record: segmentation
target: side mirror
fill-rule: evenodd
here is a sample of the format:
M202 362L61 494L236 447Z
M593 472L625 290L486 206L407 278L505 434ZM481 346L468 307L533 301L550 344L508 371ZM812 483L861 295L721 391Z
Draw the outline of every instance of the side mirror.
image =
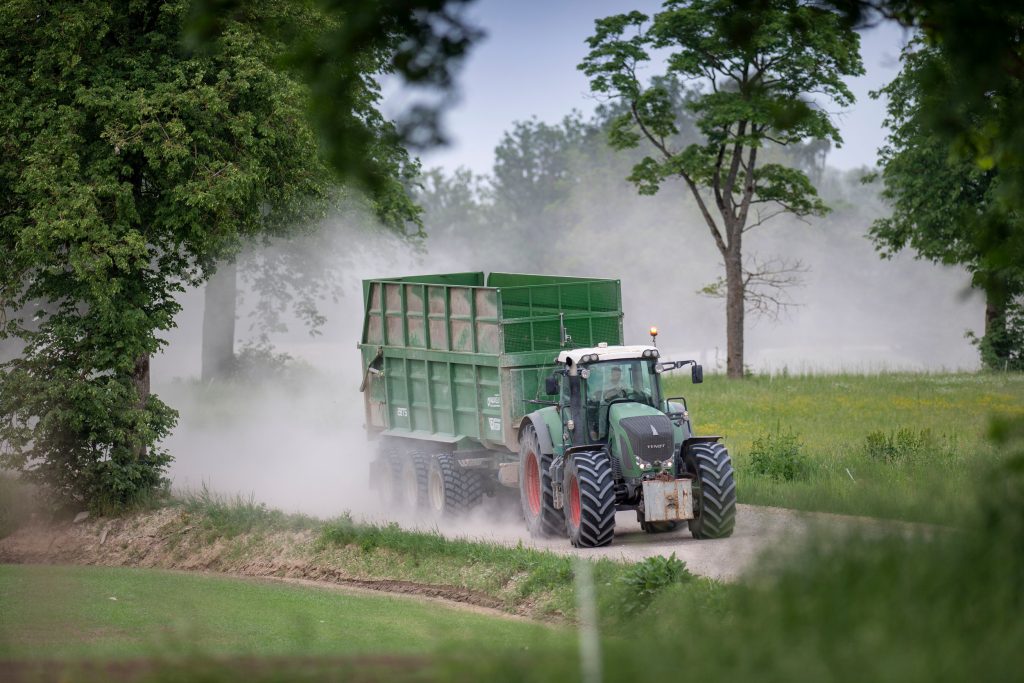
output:
M698 364L694 364L692 367L691 372L692 383L698 384L703 382L703 373L702 366Z
M550 376L545 379L545 393L548 395L555 395L559 393L560 389L558 380L556 376Z

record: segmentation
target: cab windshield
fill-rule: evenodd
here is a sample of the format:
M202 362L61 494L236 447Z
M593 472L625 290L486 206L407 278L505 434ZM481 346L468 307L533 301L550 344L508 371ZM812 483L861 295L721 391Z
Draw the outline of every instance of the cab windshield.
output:
M626 399L657 407L660 402L657 379L652 361L635 359L607 361L592 364L587 367L588 372L583 384L586 400L590 435L593 440L606 438L608 404L616 399Z

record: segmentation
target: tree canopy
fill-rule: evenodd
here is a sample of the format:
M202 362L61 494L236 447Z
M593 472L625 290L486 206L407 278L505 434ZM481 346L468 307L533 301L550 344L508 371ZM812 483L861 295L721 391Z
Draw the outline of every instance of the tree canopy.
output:
M952 77L950 64L942 49L917 38L904 49L902 56L903 67L896 79L872 95L886 98L888 115L885 124L889 131L886 143L879 151L880 174L884 183L883 197L891 203L892 214L873 223L869 234L885 257L909 246L921 257L937 262L964 265L972 274L975 285L986 292L985 336L982 341L982 358L988 366L1004 368L1014 355L1020 361L1019 334L1006 327L1017 297L1024 291L1024 264L1004 265L993 271L983 247L992 218L990 212L999 205L1003 179L997 167L983 167L970 157L955 153L941 133L932 126L929 119L937 109L949 109L947 90L933 87L936 77L944 80ZM1003 219L1018 215L1013 211ZM1014 230L1022 230L1017 220Z
M590 51L579 67L589 78L593 92L624 102L624 112L613 121L609 139L615 148L626 149L645 144L653 151L635 166L630 178L644 195L656 193L668 179L681 179L700 209L706 225L724 261L727 317L728 372L731 377L743 376L744 308L748 287L758 279L770 286L779 284L791 269L784 266L774 271L743 264L742 235L782 212L803 216L823 213L826 209L804 172L783 164L762 161L758 155L766 145L794 145L810 139L826 139L841 144L839 133L824 106L827 102L845 106L854 100L843 78L863 73L859 52L859 39L838 13L798 0L761 1L741 12L731 0L668 0L653 18L636 11L597 20L595 34L587 40ZM699 142L679 144L681 112L666 84L677 80L698 84L699 90L686 102L702 138ZM651 60L653 50L666 51L665 73L644 84L639 77L640 68Z
M396 31L430 21L428 13L368 27L343 22L364 16L354 4L346 15L304 2L221 4L211 14L216 20L199 43L188 44L195 33L195 6L187 0L96 2L9 0L0 4L0 139L0 302L5 315L3 334L21 336L27 347L0 376L0 463L53 486L67 500L105 508L133 503L159 483L170 456L157 445L173 426L176 414L149 391L149 356L159 350L179 308L174 295L208 277L216 261L235 252L244 238L286 233L289 226L321 216L332 182L331 164L353 178L361 168L381 214L399 220L411 214L404 184L415 170L394 127L378 114L379 89L372 74L394 68L393 59L409 53L411 73L437 63L432 57L416 64L410 47ZM349 144L335 137L328 156L321 145L327 118L340 137L354 130ZM309 118L330 95L317 88L329 81L342 105ZM342 49L323 41L344 32L356 31ZM373 8L378 19L387 9L412 12L413 2Z

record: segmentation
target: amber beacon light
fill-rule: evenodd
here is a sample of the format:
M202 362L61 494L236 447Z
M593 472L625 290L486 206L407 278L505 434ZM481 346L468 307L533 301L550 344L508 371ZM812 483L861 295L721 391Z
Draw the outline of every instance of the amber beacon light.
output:
M652 326L649 331L652 340L652 344L656 345L656 340L658 333L658 327Z

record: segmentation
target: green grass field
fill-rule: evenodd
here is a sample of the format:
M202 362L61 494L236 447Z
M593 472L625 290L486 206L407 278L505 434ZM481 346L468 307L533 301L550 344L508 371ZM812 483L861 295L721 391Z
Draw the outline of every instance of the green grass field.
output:
M300 656L332 656L433 653L457 642L473 650L517 649L571 637L564 629L454 609L443 605L383 595L356 595L328 589L194 574L123 568L22 566L0 565L0 659L107 659L147 657Z
M734 458L740 502L937 523L955 523L964 512L980 475L993 465L995 451L987 438L992 417L1024 417L1024 374L906 374L755 377L739 382L708 374L704 384L693 386L686 377L674 377L666 383L668 396L685 395L698 434L722 434ZM767 474L757 472L751 450L758 439L770 465L788 459L794 442L805 466L794 470L778 469Z

